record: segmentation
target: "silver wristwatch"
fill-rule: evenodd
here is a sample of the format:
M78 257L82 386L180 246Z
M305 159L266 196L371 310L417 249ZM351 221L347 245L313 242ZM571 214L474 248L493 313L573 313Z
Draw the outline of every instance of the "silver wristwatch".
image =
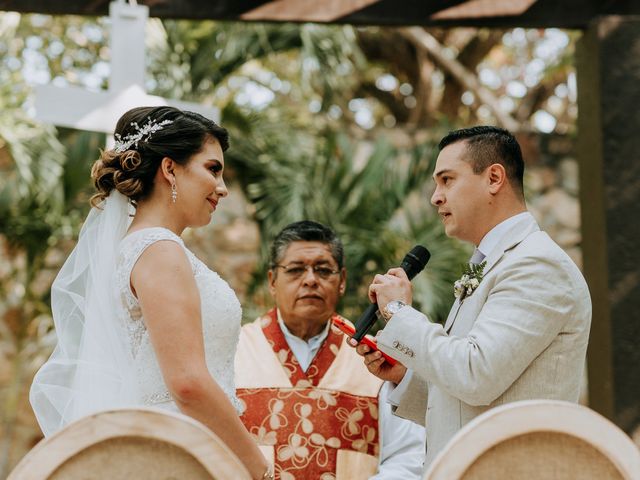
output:
M407 305L407 304L401 301L397 300L393 300L388 302L386 306L382 309L382 315L388 322L394 314Z

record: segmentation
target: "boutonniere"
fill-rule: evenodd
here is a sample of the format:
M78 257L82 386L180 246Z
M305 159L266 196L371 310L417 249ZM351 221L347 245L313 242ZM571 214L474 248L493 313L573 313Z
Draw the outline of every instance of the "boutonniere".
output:
M486 261L484 261L479 264L470 263L466 266L460 279L454 282L454 295L462 302L467 297L472 295L472 294L479 285L483 277L483 271L486 265Z

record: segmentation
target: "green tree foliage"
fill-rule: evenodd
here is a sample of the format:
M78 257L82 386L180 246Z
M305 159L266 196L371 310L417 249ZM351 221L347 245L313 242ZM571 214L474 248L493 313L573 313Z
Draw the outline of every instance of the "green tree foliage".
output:
M73 246L71 239L75 237L86 212L89 159L86 155L94 155L99 145L104 144L104 136L55 128L37 122L28 114L33 98L24 74L43 75L27 68L24 63L29 54L24 52L27 44L42 47L50 56L41 55L39 59L49 58L52 72L60 71L69 64L56 36L65 33L58 28L40 31L8 13L0 17L0 56L3 66L0 70L0 196L0 357L2 382L0 388L0 478L5 478L11 465L25 453L18 446L33 442L33 437L25 437L29 431L19 427L17 422L25 408L25 386L49 354L55 341L49 303L51 283L64 258ZM35 17L36 25L47 19ZM68 74L73 75L73 69L69 68ZM72 35L74 30L68 25Z
M464 250L444 236L440 220L427 205L429 195L425 190L437 153L432 145L426 144L403 150L393 146L384 137L373 143L355 142L342 133L328 130L313 136L295 136L303 145L294 145L290 142L280 142L262 154L255 155L245 152L242 145L230 151L229 156L234 165L241 165L247 194L255 207L263 238L271 238L288 223L302 219L311 219L330 225L338 232L344 243L349 276L348 287L342 311L351 316L356 315L367 305L366 288L373 275L399 263L405 253L416 243L422 242L434 252L434 260L440 256L439 249L454 252L454 258ZM451 285L455 275L449 266L437 260L429 266L428 281L421 281L416 296L418 303L437 321L443 320L450 305L450 294L445 285ZM263 243L265 261L256 273L254 288L264 284L268 242ZM434 292L444 292L443 298L437 299Z
M49 319L48 288L38 290L38 284L50 238L60 224L62 209L62 191L60 184L64 159L64 149L56 137L52 128L43 128L24 116L21 111L4 108L3 112L12 114L2 116L0 122L0 215L1 252L4 274L0 278L0 359L11 366L7 383L3 385L1 392L0 429L2 433L0 445L0 474L5 471L9 458L11 444L23 381L30 373L26 366L41 349L33 348L33 342L40 332L36 323Z

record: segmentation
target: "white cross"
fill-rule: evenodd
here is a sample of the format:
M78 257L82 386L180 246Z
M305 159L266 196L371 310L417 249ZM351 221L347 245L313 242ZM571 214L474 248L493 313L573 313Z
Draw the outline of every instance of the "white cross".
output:
M148 95L144 88L145 64L145 27L149 11L147 6L121 1L115 1L110 4L111 34L111 66L109 87L106 91L92 92L76 86L58 87L47 85L37 86L35 105L37 118L41 121L67 127L83 130L113 133L118 119L125 112L133 107L170 105L185 110L197 112L215 121L219 120L219 110L215 108Z

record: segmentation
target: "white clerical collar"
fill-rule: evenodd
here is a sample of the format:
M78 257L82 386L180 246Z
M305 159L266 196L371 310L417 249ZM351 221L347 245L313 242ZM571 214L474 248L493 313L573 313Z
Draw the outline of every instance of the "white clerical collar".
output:
M515 215L501 222L491 229L483 238L477 248L486 257L498 244L508 230L521 220L527 217L531 217L531 214L527 211Z
M328 320L326 325L322 332L306 341L290 332L283 320L278 308L277 310L277 316L279 325L289 346L299 363L303 371L306 371L311 362L327 337L330 329L330 319Z

